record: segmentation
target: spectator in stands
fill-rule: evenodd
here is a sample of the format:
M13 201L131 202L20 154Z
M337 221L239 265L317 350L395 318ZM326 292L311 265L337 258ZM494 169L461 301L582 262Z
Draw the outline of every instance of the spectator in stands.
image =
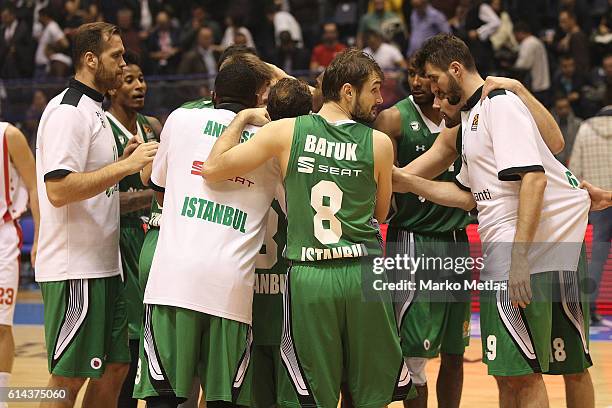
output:
M336 55L338 53L344 50L346 46L338 41L338 30L336 24L332 22L323 24L322 43L313 48L310 64L310 71L322 71L328 66Z
M238 45L244 45L251 48L255 48L255 44L253 40L252 36L249 30L245 27L243 22L244 18L240 12L234 11L226 16L226 23L227 27L222 40L221 45L224 48L237 43L236 42L236 34L241 34L245 39L245 44L236 44Z
M562 92L565 94L571 105L572 109L577 116L582 118L586 117L585 113L585 102L582 93L583 88L588 85L588 80L586 76L577 71L574 59L571 55L561 55L559 63L559 71L555 76L553 80L553 89L558 92Z
M570 101L565 94L558 94L555 100L554 107L552 113L554 118L561 130L565 144L564 149L555 156L560 162L567 166L573 147L576 136L582 121L576 117L571 107Z
M33 95L31 103L26 112L24 126L24 133L28 139L28 143L33 152L35 151L37 129L43 112L48 102L48 98L42 90L36 90Z
M465 0L460 2L457 6L454 14L448 21L451 28L452 34L458 37L467 42L467 32L465 27L467 13L469 9L469 0Z
M277 48L273 63L287 73L293 73L296 71L305 71L309 69L310 54L302 48L297 47L297 39L292 38L292 34L288 31L284 31L280 33L280 47Z
M451 33L450 26L444 14L439 11L429 4L429 0L411 0L411 4L413 9L410 18L410 37L407 55L410 56L419 49L425 40L439 33Z
M73 0L67 0L64 5L65 14L62 25L65 34L67 38L71 41L73 34L79 26L83 24L85 12L81 10L79 10L77 1Z
M180 48L179 47L179 34L171 25L170 17L168 13L162 10L156 15L156 28L151 34L148 39L148 44L149 56L153 62L152 70L154 74L171 74L175 73L178 64Z
M72 63L71 58L61 52L68 52L69 43L67 38L58 24L51 15L51 10L46 7L39 11L39 22L44 26L38 41L38 45L35 55L36 73L38 77L52 76L59 77L65 77L69 74L69 69Z
M550 84L551 86L548 57L544 44L532 34L530 27L527 23L519 21L514 26L514 34L519 45L518 57L513 68L518 71L528 72L530 77L530 89L534 95L540 102L546 106L550 106Z
M473 56L479 72L485 76L492 71L494 66L493 62L494 52L489 37L496 32L501 23L500 19L491 6L486 2L482 0L474 0L466 16L467 44Z
M221 40L221 29L219 24L215 21L209 18L207 11L202 5L196 4L191 8L191 19L189 23L184 24L180 37L181 49L190 49L195 45L200 28L207 27L213 32L213 41L218 44Z
M399 17L396 13L385 10L385 0L373 0L373 4L374 10L362 16L359 22L356 42L357 48L363 48L365 40L365 31L372 31L382 32L382 26L385 21L393 19L397 20Z
M564 36L557 45L557 50L562 53L566 53L572 55L575 61L578 73L587 74L590 69L589 39L581 30L577 22L575 14L569 10L564 10L559 13L559 26L565 34Z
M500 24L496 32L489 37L495 54L505 50L512 52L518 51L518 44L515 38L513 30L513 23L509 14L503 8L502 0L491 0L491 9L496 13L500 20Z
M367 46L363 51L366 53L371 55L378 64L382 70L386 71L398 69L406 69L407 65L400 51L394 46L383 41L382 33L372 30L367 30L365 35Z
M594 82L595 84L595 91L591 97L591 99L601 107L602 107L607 95L612 98L612 52L603 56L602 66L596 70Z
M32 50L31 32L26 23L17 19L15 7L9 2L2 10L1 17L2 25L0 29L0 78L19 78L30 77L32 74L32 59L33 55Z
M568 10L572 12L572 14L576 16L576 20L578 24L583 30L586 33L590 33L592 29L592 20L591 13L587 4L586 0L561 0L559 3L559 12L564 10Z
M140 31L133 26L133 11L128 8L123 8L117 11L117 24L121 31L121 36L125 49L131 51L140 56L142 53L142 44L143 36Z
M198 31L197 36L197 42L194 48L184 54L178 69L178 74L197 74L199 73L206 74L211 77L215 76L217 72L217 64L220 54L219 50L214 43L214 34L212 29L206 26L202 26Z
M87 7L87 11L84 15L84 23L99 22L103 22L104 18L97 4L96 3L92 3Z
M576 137L569 164L571 170L579 180L588 182L608 191L612 190L612 167L610 163L610 152L612 152L612 99L608 97L606 101L606 106L595 116L583 122ZM591 262L588 269L596 285L595 291L591 295L590 301L591 309L591 322L598 325L601 321L601 316L596 313L596 302L604 266L607 260L612 236L612 207L605 210L597 212L591 212L589 216L590 222L593 226L593 244Z
M281 45L280 36L281 32L287 31L291 34L291 38L295 41L295 45L299 48L303 48L303 40L301 27L295 18L289 12L281 10L282 6L282 0L275 0L273 5L270 6L267 11L267 18L273 23L275 36L275 44L277 48Z

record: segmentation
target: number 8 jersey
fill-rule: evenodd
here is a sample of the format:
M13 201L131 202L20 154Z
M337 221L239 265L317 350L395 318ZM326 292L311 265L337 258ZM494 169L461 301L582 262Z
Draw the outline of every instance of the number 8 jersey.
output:
M296 261L316 261L377 255L381 254L378 228L373 220L377 185L374 177L373 130L349 119L332 123L315 114L296 118L290 156L285 179L288 222L286 258Z

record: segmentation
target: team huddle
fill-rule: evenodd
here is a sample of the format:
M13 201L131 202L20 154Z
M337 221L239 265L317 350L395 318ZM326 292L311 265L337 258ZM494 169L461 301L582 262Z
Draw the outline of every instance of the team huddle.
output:
M38 130L35 177L31 155L7 168L18 182L1 203L0 212L9 214L0 226L0 235L9 237L11 265L3 265L0 276L16 294L18 263L12 261L17 244L15 220L26 210L28 193L37 224L36 278L42 289L50 387L67 388L69 399L44 406L71 406L88 378L84 407L135 407L139 398L152 408L196 405L213 407L338 407L380 407L402 400L406 407L427 407L428 389L425 368L428 359L441 356L436 395L439 407L459 407L463 382L463 355L470 338L470 300L467 294L418 290L363 292L372 258L397 255L466 258L470 256L466 226L477 221L485 258L479 280L501 284L480 294L483 361L497 381L501 407L547 407L549 402L541 374L564 375L568 407L594 407L594 394L589 372L589 308L582 284L586 273L583 243L591 200L570 171L553 158L564 142L553 117L519 82L504 78L481 79L467 46L453 35L431 37L410 60L407 78L412 95L379 113L384 73L370 56L353 48L336 55L315 89L262 61L245 48L231 46L221 58L212 100L191 100L172 112L165 122L141 114L147 87L137 57L125 51L117 28L107 22L81 25L73 41L76 74L67 88L48 103ZM418 271L407 279L469 281L469 274ZM14 307L0 307L0 327L11 326ZM390 225L384 245L378 222ZM0 371L10 373L11 363L0 363ZM107 110L102 107L105 94L111 102Z

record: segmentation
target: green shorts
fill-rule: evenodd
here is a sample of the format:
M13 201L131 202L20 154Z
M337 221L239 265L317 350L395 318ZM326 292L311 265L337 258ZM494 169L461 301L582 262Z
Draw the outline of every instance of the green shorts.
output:
M141 291L141 296L144 296L144 292L148 279L149 274L156 248L159 234L159 228L155 228L151 227L146 233L140 254L139 261L139 284Z
M158 305L146 305L143 333L140 343L139 359L133 397L141 399L157 396L175 396L185 401L191 394L194 377L199 376L207 401L224 401L250 406L250 394L248 372L252 339L252 332L248 324L177 307Z
M363 300L362 295L362 266L359 260L334 260L325 262L295 263L287 273L284 301L283 333L281 343L281 355L284 368L279 377L279 405L290 407L337 407L341 384L345 382L356 407L382 407L394 400L405 400L414 388L407 368L402 358L399 335L390 296L387 292L375 292L379 297L375 300Z
M142 225L137 222L141 220L129 220L129 224L125 225L126 221L122 218L120 232L120 244L121 258L124 275L125 289L125 296L128 318L128 333L129 339L138 339L142 323L143 309L143 290L140 286L139 277L139 260L145 236Z
M251 406L259 408L268 408L275 407L277 402L278 382L279 369L283 369L280 363L280 345L254 345L252 349L250 366L249 370L251 379Z
M402 353L406 357L435 358L441 350L443 353L462 355L469 344L470 332L471 303L469 299L469 292L464 290L452 291L428 290L421 288L420 283L428 281L439 282L446 280L458 283L463 289L465 281L471 278L471 271L457 268L458 272L419 269L415 275L409 276L417 285L417 291L397 292L394 301L396 315L401 324ZM426 256L440 258L466 259L470 257L469 243L465 229L443 234L419 234L396 228L389 228L387 238L386 257L405 254L416 257ZM406 278L408 274L404 273L400 278Z
M532 291L534 300L524 309L512 307L507 290L481 291L481 324L483 361L488 365L488 374L498 376L518 376L534 373L557 374L573 374L582 372L592 365L589 349L589 309L586 296L579 282L583 282L578 273L571 271L560 271L539 273L531 276Z
M124 297L124 290L120 275L107 278L70 280L64 281L40 282L44 306L44 318L45 340L48 358L48 368L50 373L65 377L77 377L100 378L104 372L106 363L130 363L127 329L127 314Z

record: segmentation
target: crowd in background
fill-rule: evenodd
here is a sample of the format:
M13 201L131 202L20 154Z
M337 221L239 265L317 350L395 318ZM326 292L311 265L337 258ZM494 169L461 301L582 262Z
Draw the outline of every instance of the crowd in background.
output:
M0 36L0 117L15 123L32 139L35 135L38 120L49 98L63 88L66 79L73 71L71 40L76 28L85 22L110 21L120 27L125 47L140 55L150 87L146 110L162 116L186 100L210 95L220 53L229 45L242 44L254 48L262 59L311 82L330 62L336 53L349 46L359 47L370 53L387 73L385 88L385 107L406 95L405 72L408 57L429 37L441 32L453 33L463 39L470 47L482 75L504 75L520 79L555 115L566 137L566 148L559 158L566 163L581 121L597 114L604 106L612 104L612 0L386 0L336 1L314 0L167 0L0 0L2 15Z

